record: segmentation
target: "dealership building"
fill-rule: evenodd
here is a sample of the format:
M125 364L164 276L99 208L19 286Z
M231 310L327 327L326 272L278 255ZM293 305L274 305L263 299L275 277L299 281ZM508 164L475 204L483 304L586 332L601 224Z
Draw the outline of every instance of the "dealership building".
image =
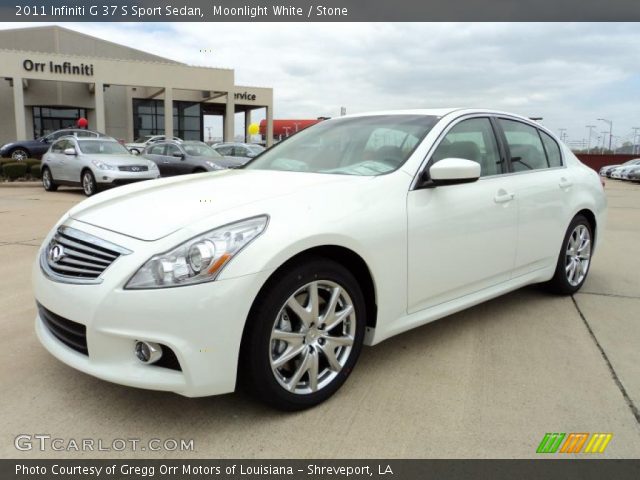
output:
M235 85L234 70L191 66L57 26L0 30L0 144L15 140L32 139L75 124L77 118L88 118L89 128L126 141L146 135L161 134L193 140L208 139L204 127L204 117L210 115L222 116L224 141L234 141L235 113L244 113L244 135L247 139L252 110L263 109L267 126L264 139L269 146L273 139L273 92L271 88L252 87Z

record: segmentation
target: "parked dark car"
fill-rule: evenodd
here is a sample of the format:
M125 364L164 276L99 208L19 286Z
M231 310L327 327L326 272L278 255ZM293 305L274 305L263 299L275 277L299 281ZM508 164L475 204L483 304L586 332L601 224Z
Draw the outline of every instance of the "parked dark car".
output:
M91 137L96 138L100 137L107 138L111 138L104 134L90 130L69 128L58 130L47 135L34 140L17 141L8 143L0 147L0 157L9 157L17 161L21 161L30 157L39 158L46 153L50 146L60 137L70 135L78 137Z
M171 141L169 142L158 142L148 147L144 152L143 157L153 161L157 164L162 176L169 176L202 172L219 170L229 168L236 168L245 164L245 160L222 156L209 146L202 142L196 141Z

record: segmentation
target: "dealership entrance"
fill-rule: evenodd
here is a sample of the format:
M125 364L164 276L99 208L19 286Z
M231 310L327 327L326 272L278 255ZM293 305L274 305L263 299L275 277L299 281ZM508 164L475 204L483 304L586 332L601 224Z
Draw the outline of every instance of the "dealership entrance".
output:
M48 107L32 106L33 128L33 137L37 138L45 136L54 131L75 126L78 118L86 118L87 114L87 110L83 108Z

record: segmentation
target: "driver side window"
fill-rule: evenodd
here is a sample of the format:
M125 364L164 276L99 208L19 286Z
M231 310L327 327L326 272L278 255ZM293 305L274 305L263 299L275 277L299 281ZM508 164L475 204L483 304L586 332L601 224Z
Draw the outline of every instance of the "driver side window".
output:
M433 163L446 158L460 158L475 161L481 165L481 177L502 174L502 164L495 135L489 118L472 118L458 123L447 133L434 152L431 158Z

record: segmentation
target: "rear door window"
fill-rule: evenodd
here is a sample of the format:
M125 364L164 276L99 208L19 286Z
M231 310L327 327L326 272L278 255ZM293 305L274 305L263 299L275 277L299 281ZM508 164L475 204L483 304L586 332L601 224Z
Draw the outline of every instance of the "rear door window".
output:
M530 171L548 168L550 166L539 134L536 128L520 122L500 118L498 121L504 132L510 154L512 168L514 172Z
M547 156L549 165L551 168L558 167L562 167L562 159L559 145L557 143L552 137L543 131L539 131Z

